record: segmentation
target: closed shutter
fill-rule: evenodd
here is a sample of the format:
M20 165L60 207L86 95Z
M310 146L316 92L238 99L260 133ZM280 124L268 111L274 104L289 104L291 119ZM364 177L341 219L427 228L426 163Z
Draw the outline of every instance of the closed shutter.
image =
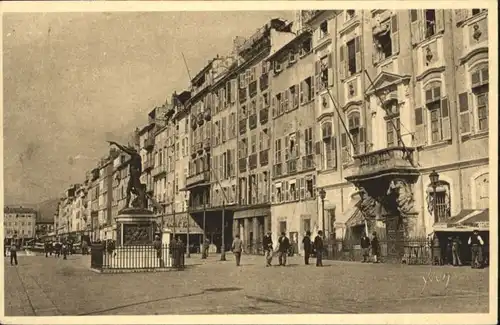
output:
M399 53L400 48L399 44L400 44L399 36L399 32L398 19L397 14L391 17L391 34L392 50L392 54L394 55L398 53Z
M358 35L355 39L355 54L356 68L356 72L360 72L361 70L362 63L361 50L361 45L362 47L361 41L361 37L359 36Z
M294 86L294 108L297 108L299 105L299 84L298 84Z
M415 123L416 125L415 130L415 134L413 138L415 146L419 147L423 146L427 144L427 126L426 128L427 122L426 113L423 107L419 107L415 109Z
M333 59L334 61L334 57L332 53L331 52L328 56L328 86L333 86L334 84L334 74L333 70L334 64Z
M445 18L444 13L446 12L442 9L436 9L435 12L436 32L439 33L443 32L445 28Z
M313 77L311 77L311 80L309 89L308 98L307 96L308 101L310 100L314 100L315 96L315 81ZM309 96L310 94L310 98Z
M337 137L333 136L331 138L331 146L332 164L332 168L335 169L337 168L337 147L336 138Z
M346 60L345 53L346 47L345 45L341 45L340 47L339 54L339 76L341 81L345 79L346 77Z
M320 78L321 68L321 63L320 61L316 61L315 64L315 74L313 79L316 81L317 88L316 91L317 93L321 88L322 90L322 84L319 82L321 82Z
M449 105L448 98L444 96L441 100L441 106L442 126L442 132L443 140L450 140L451 138L451 121L449 111Z
M271 184L271 203L275 203L275 193L276 191L275 184Z
M423 11L420 9L412 9L411 11L410 9L411 27L411 37L412 45L416 45L422 41L423 37L423 32L422 17Z
M342 164L347 164L350 160L350 144L348 143L347 134L345 133L341 133L341 154Z
M459 95L459 100L458 98L459 106L460 128L460 134L463 135L471 134L473 131L472 123L473 123L472 115L470 107L470 96L468 92L464 92Z
M299 184L299 199L302 200L305 198L305 182L304 178L301 178L298 180Z
M315 198L316 198L316 176L314 175L312 175L312 197Z
M305 81L303 81L300 83L300 87L299 94L300 104L303 104L305 101Z
M237 90L237 81L238 80L234 79L230 81L230 101L231 103L235 103L236 102Z
M300 156L300 141L301 143L300 136L301 138L300 130L296 131L295 150L296 152L295 158L301 157Z
M222 139L223 144L226 140L226 134L227 130L226 125L226 117L224 117L223 116L222 121L221 127Z
M276 103L277 101L275 96L272 96L271 107L272 105L272 117L275 118L277 114L276 109Z
M241 73L239 76L239 88L245 88L245 73Z
M290 91L288 88L284 93L285 100L284 101L284 112L288 112L290 108Z

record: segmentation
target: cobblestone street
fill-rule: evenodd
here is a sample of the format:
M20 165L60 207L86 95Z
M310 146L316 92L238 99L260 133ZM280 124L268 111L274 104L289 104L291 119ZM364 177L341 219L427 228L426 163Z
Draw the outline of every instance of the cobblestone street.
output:
M186 260L188 267L183 271L149 273L97 274L88 269L89 257L69 256L67 260L37 256L20 258L17 268L5 263L5 316L101 315L134 314L154 315L171 314L200 314L309 313L457 313L488 312L488 269L474 270L467 267L460 268L379 264L366 264L350 262L324 261L325 267L305 266L300 257L291 258L288 267L264 267L264 258L256 256L242 256L242 267L236 268L232 254L227 254L228 262L219 262L219 256L213 255L202 261L197 254ZM448 274L450 279L445 289Z

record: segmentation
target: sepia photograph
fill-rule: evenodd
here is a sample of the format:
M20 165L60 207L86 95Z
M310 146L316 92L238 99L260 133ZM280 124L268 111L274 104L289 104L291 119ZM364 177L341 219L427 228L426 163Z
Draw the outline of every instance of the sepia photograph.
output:
M364 322L387 323L382 314L431 314L437 324L440 314L457 315L454 323L463 323L462 313L478 317L496 314L497 260L497 120L497 95L489 96L489 88L497 89L497 26L497 14L492 2L477 7L460 1L453 8L406 1L406 5L389 4L385 10L348 2L322 2L319 10L303 4L255 6L230 11L221 3L190 6L130 7L100 9L96 4L58 9L2 5L3 223L3 323L20 324L46 316L124 316L207 315L196 322L207 323L212 315L241 315L235 322L250 322L252 315L289 315L280 322L295 323L291 314L331 316L374 314ZM115 323L132 321L117 318Z

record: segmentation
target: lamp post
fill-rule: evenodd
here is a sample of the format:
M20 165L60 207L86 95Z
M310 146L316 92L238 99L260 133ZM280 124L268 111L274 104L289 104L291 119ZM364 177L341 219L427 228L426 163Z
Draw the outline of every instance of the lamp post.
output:
M221 261L226 261L225 250L225 200L223 200L222 213L222 234L221 253Z
M436 194L437 185L439 180L439 175L434 169L429 176L430 182L431 180L431 185L433 189L433 209L434 219L434 223L436 223L439 221L438 218L437 213Z
M323 234L323 238L325 235L325 214L324 203L326 195L326 193L324 189L322 187L319 191L319 195L321 199L322 207L322 222Z

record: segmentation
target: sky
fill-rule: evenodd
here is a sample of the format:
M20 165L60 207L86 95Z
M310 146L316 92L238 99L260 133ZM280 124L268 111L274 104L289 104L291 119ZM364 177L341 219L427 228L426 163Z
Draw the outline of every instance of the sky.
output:
M4 89L3 115L4 141L4 204L34 203L60 196L71 184L83 182L86 172L94 167L99 159L109 151L106 140L126 140L133 130L147 122L147 113L156 106L161 106L174 91L180 92L188 88L189 79L182 56L183 52L192 76L202 69L215 55L228 55L232 49L234 36L249 37L270 19L278 17L293 20L293 11L242 11L238 12L189 12L37 13L8 13L3 15L3 67Z

